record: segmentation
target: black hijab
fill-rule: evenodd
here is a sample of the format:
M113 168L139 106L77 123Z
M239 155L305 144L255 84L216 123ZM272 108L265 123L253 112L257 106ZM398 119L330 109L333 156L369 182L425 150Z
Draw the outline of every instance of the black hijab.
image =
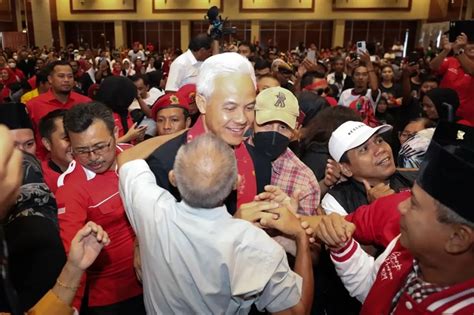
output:
M448 120L448 108L442 105L446 103L451 105L453 109L453 114L455 114L460 104L459 98L457 92L452 89L446 88L435 88L428 91L425 95L432 101L436 108L438 115L438 120ZM454 117L455 121L457 119Z

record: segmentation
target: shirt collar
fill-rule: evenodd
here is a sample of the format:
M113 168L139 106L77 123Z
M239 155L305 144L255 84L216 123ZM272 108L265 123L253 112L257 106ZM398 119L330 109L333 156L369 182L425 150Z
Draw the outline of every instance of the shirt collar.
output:
M211 219L213 220L226 218L230 218L231 216L228 212L226 207L227 206L223 205L219 207L209 209L203 208L195 208L188 205L185 201L181 201L178 203L178 207L182 210L192 215L198 216L207 219Z
M200 62L195 58L195 57L193 53L189 48L187 52L187 57L189 61L190 61L192 65L194 65Z

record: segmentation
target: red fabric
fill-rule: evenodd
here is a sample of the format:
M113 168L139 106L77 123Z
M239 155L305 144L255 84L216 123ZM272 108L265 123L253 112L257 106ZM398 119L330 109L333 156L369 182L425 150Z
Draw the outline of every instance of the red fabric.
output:
M94 178L87 180L84 168L78 163L74 161L60 179L64 179L64 185L58 188L56 196L58 207L58 217L60 228L60 235L67 253L69 250L71 241L77 231L88 221L93 221L102 226L107 232L111 240L110 244L103 249L92 266L87 269L86 276L89 287L89 306L101 306L113 304L142 294L142 288L136 278L133 266L133 259L135 235L127 219L123 204L118 191L118 176L115 170L108 171L102 174L95 174ZM84 284L75 297L74 306L79 306L84 292Z
M123 127L120 116L116 113L114 111L113 116L115 125L118 129L119 138L125 135L126 133ZM133 121L129 113L127 116L127 124L129 129L134 125Z
M0 92L0 103L3 103L5 99L10 97L10 92L11 92L9 88L5 86L4 86Z
M335 107L333 106L337 106L338 104L337 100L334 98L330 96L326 96L325 98L329 105Z
M363 122L367 125L371 127L375 127L379 125L379 123L375 116L374 110L369 99L365 95L361 95L361 96L353 101L349 104L349 108L350 108L357 112L361 117Z
M152 108L152 118L156 120L157 113L162 109L169 107L179 107L184 109L188 111L189 113L189 108L188 97L183 94L179 93L171 92L172 93L167 93L159 98L158 99L154 104Z
M237 209L244 203L252 202L257 192L257 186L253 161L243 141L234 149L234 150L237 161L238 174L242 177L237 191ZM187 138L187 142L190 142L194 138L206 132L202 118L202 116L200 116L193 127L188 131Z
M78 93L72 91L69 96L68 101L64 104L57 100L51 90L34 98L30 100L26 103L27 110L32 122L35 133L35 137L37 146L37 156L40 160L44 160L47 156L47 152L43 145L41 141L41 137L39 133L38 127L40 119L50 112L57 109L69 109L77 104L91 101L91 99Z
M356 226L356 230L353 235L354 239L358 241L359 243L369 245L377 245L383 247L387 247L390 242L400 233L400 225L399 227L400 214L398 210L398 205L411 196L411 192L407 191L402 192L379 198L370 204L361 206L353 212L345 217L346 220L355 224Z
M27 81L29 85L30 85L32 89L35 89L37 87L36 84L36 75L33 76L29 79Z
M0 79L0 83L4 85L5 86L10 87L12 84L20 82L19 81L19 80L13 71L9 68L4 67L6 68L1 68L0 71L4 71L4 70L8 72L8 79L4 80L3 78Z
M443 88L451 88L457 92L460 100L460 105L456 112L456 115L464 119L474 123L474 79L472 75L465 73L458 60L454 57L445 58L439 70L439 74L444 75L439 86Z
M391 314L391 309L392 301L398 292L404 285L408 275L413 267L413 256L397 241L395 247L381 265L375 280L359 314ZM448 314L461 315L474 314L474 303L469 303L469 299L474 299L474 278L470 280L454 285L440 292L431 294L420 303L416 303L405 291L401 296L396 306L396 311L392 314L397 315L431 314L434 315ZM464 305L465 306L457 310L449 310L450 307Z
M25 77L24 73L22 72L23 71L17 68L16 68L12 69L12 70L17 77L20 81L24 79Z
M44 180L46 184L50 189L53 194L55 194L58 188L57 183L58 179L61 174L50 168L49 164L49 160L42 160L41 163Z

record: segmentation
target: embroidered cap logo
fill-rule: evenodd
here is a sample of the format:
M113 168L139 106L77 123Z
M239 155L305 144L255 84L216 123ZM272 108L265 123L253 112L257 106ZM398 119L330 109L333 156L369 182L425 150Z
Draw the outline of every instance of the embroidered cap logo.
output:
M283 108L286 107L285 100L286 100L286 96L281 92L279 92L276 96L277 100L274 105L275 107L279 107Z

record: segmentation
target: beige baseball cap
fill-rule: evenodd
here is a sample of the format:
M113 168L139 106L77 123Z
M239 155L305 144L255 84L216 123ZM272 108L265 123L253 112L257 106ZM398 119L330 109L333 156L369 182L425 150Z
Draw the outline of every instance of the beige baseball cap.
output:
M290 128L295 129L297 120L299 116L299 109L298 100L292 92L282 87L271 87L260 92L256 98L255 113L255 117L257 124L261 125L271 121L279 121L287 124Z

